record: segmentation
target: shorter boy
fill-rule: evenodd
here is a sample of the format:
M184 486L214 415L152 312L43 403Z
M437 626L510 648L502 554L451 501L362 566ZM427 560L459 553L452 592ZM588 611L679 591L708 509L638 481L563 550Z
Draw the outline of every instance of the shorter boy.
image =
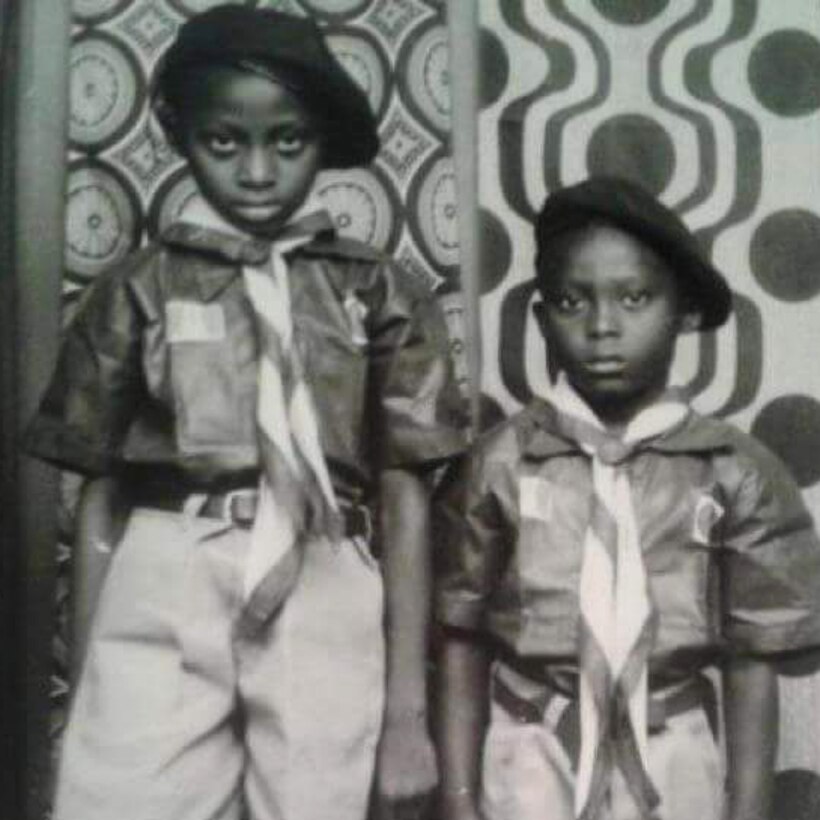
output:
M727 424L698 415L667 382L679 333L716 328L728 318L731 291L679 219L640 188L624 181L600 177L549 196L536 222L538 318L557 375L553 389L480 440L442 504L445 548L436 610L446 632L442 668L443 796L446 819L533 820L657 818L661 820L747 820L768 817L777 724L776 654L820 643L820 550L798 490L780 463L759 444ZM723 669L721 722L707 669ZM725 726L725 763L716 737L720 723Z

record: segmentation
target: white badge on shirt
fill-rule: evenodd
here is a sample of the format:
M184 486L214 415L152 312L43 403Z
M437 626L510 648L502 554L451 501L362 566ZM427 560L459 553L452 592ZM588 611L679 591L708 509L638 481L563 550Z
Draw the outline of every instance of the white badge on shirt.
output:
M691 537L695 543L706 546L711 543L712 530L719 520L723 517L725 510L711 495L705 493L698 498L695 508Z
M553 499L553 489L549 480L536 476L522 476L519 480L519 512L521 517L535 519L548 523L552 519Z
M213 342L223 340L226 336L226 329L224 313L221 304L204 304L192 301L172 300L166 304L167 330L168 343L200 342Z
M359 348L368 346L368 338L365 324L368 313L368 308L358 297L355 292L351 291L346 296L343 304L348 320L351 333L351 338L354 344Z

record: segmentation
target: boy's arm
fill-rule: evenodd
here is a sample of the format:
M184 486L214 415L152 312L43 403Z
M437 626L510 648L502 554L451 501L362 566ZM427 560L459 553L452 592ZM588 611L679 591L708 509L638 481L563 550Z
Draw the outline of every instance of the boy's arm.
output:
M429 494L423 476L406 469L392 468L383 471L380 478L381 528L386 595L386 637L387 667L385 720L377 758L377 794L381 818L390 817L392 805L397 802L428 797L437 784L435 752L429 737L427 719L426 669L430 615L431 579L429 532Z
M116 480L110 477L90 478L82 488L76 514L76 534L72 559L72 648L70 673L72 682L77 681L85 653L91 624L103 582L107 572L113 551L122 534L125 513L121 496Z
M441 661L439 706L440 750L442 781L442 820L475 820L481 816L478 807L481 751L487 722L488 661L486 650L476 641L449 632L445 640Z
M724 671L724 703L727 756L727 805L726 820L769 820L771 803L778 729L778 692L776 671L771 661L761 657L737 657L730 660Z

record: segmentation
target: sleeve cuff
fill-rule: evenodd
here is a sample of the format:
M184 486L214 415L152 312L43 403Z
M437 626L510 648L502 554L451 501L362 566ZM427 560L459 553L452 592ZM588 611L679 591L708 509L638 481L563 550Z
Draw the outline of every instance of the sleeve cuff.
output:
M724 628L724 634L730 645L735 650L757 654L772 654L816 647L820 646L820 613L811 612L804 617L791 619L780 623L761 624L733 619Z
M101 450L97 444L76 430L43 416L37 416L28 427L24 435L22 444L23 450L26 454L49 462L58 467L89 475L104 475L111 471L114 460L110 452Z
M476 630L483 626L485 619L485 598L474 594L462 591L447 591L438 594L436 601L436 619L440 624L463 629Z
M383 451L382 464L386 467L397 467L421 464L449 459L463 453L466 448L466 435L461 429L449 428L439 428L425 431L419 430L407 431L388 440Z

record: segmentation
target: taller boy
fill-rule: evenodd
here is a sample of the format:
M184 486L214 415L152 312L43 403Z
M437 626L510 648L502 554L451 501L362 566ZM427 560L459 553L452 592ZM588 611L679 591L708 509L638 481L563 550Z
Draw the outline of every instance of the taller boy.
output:
M95 282L67 334L54 379L28 434L32 452L89 476L81 499L76 554L79 641L84 641L89 612L97 607L63 750L55 812L58 820L217 820L249 815L253 820L361 820L365 815L382 723L385 674L381 569L369 550L373 528L381 539L387 585L387 702L379 765L385 790L402 791L400 752L416 761L409 788L431 787L435 770L425 726L424 672L427 505L425 470L462 449L460 401L448 364L445 328L432 300L372 248L336 237L327 215L308 201L318 171L368 163L378 148L376 124L362 93L335 62L313 22L268 10L223 5L186 22L159 68L152 101L169 138L189 163L203 201L159 240ZM98 578L106 578L97 603Z

